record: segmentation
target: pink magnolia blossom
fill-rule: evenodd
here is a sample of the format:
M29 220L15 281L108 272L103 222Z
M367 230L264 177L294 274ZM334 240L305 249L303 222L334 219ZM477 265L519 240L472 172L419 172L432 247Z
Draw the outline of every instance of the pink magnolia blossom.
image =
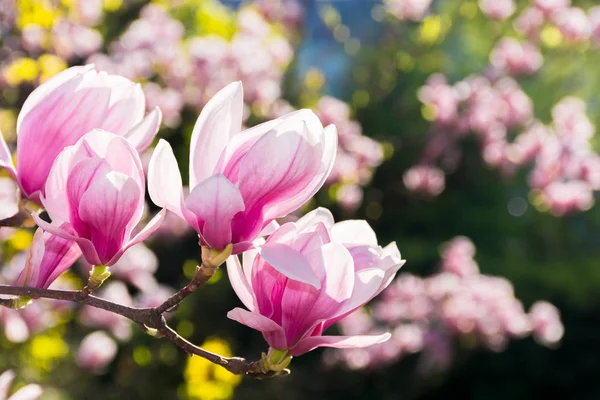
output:
M533 304L529 312L529 316L532 322L533 333L536 340L546 346L552 346L558 344L564 333L564 327L561 322L559 310L553 305L545 301L538 301Z
M384 5L388 12L392 14L400 20L408 20L417 21L422 19L428 11L431 4L432 0L384 0Z
M78 365L85 370L96 373L101 372L116 356L118 348L114 340L103 331L96 331L87 335L81 342L76 358L77 365Z
M319 347L351 348L368 346L386 341L391 335L385 334L370 336L321 336L327 328L370 300L387 287L403 263L395 242L382 249L378 244L375 234L365 221L349 220L335 224L329 211L320 207L295 222L286 223L276 230L258 249L243 253L243 268L236 255L227 260L228 273L231 283L239 298L250 311L238 307L228 313L228 317L263 333L265 339L273 349L286 350L291 356L298 356Z
M26 260L24 268L21 272L16 282L18 285L42 288L48 288L53 281L65 271L78 259L81 254L80 249L74 241L66 239L60 237L44 231L39 227L34 236L33 242Z
M543 59L538 47L528 42L522 43L513 38L505 37L500 40L490 54L490 61L492 65L500 70L513 75L529 75L537 71L543 65Z
M547 17L554 12L563 10L567 8L571 5L571 0L535 0L535 7L542 11Z
M96 71L92 65L69 68L43 83L31 93L23 105L17 120L17 152L18 164L15 170L11 155L2 137L0 141L0 167L6 168L18 182L23 194L34 201L40 201L51 166L58 155L65 147L75 144L81 137L93 129L104 129L125 137L140 151L148 147L160 126L161 114L159 109L154 110L144 118L145 104L143 92L138 85L122 77Z
M39 385L35 384L30 384L22 387L9 397L8 394L10 390L11 385L15 377L15 373L11 370L8 370L0 375L0 400L36 400L40 398L43 392L43 390Z
M53 223L49 224L34 214L35 220L42 229L68 240L74 240L79 246L86 261L93 265L113 265L129 247L144 240L157 228L164 217L164 210L152 219L145 228L132 238L133 230L141 220L144 210L145 179L139 155L131 143L122 137L102 130L93 130L82 138L73 146L67 147L57 158L50 172L45 189L46 196L41 199Z
M445 189L445 176L443 171L437 167L423 165L419 166L414 166L407 170L403 175L403 182L407 189L412 192L415 192L434 197L440 194Z
M553 11L551 17L552 21L564 36L567 39L573 42L580 42L589 39L592 33L592 26L590 21L584 10L574 7Z
M514 22L514 26L517 31L528 38L529 40L536 41L539 39L539 35L544 24L544 15L542 11L537 8L532 7L528 7L521 12Z
M149 192L152 199L157 205L165 207L187 221L198 232L202 243L216 249L222 250L230 243L234 244L233 253L238 253L251 246L251 242L276 218L282 217L297 209L311 198L323 184L332 168L337 146L337 137L335 127L331 125L324 129L319 120L310 110L300 110L241 132L243 105L242 85L238 82L230 84L216 94L201 112L192 135L190 157L190 193L185 199L182 190L182 179L172 149L166 141L160 141L150 162L149 171Z
M511 16L515 11L516 6L513 0L479 0L479 6L483 12L488 18L496 20L503 20Z

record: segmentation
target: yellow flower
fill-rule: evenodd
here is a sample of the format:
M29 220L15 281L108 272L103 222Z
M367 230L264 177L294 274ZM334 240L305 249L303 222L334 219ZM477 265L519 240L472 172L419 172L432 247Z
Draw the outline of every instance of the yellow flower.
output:
M43 28L51 28L53 25L57 17L59 17L60 13L57 9L53 9L51 3L46 0L18 0L18 9L19 13L17 19L17 26L21 29L30 24L36 24Z
M23 251L29 248L32 244L33 236L31 232L23 229L15 230L15 233L10 237L9 242L13 249L19 251Z
M123 0L104 0L103 5L104 9L107 11L115 11L121 8L122 4L123 4Z
M51 370L53 365L56 361L66 357L69 353L69 348L67 344L58 333L54 332L46 334L34 336L29 346L29 356L27 360L27 363L45 370Z
M186 392L190 399L205 400L224 400L229 399L233 396L234 388L241 382L241 377L233 374L223 368L212 363L198 356L194 356L189 359L185 372ZM207 350L227 357L231 356L231 351L227 342L218 338L209 338L200 346Z
M42 82L48 79L67 68L67 63L61 58L55 55L49 54L44 54L39 57L38 61L38 65L40 72L40 81Z
M12 86L16 86L24 82L30 82L36 79L39 72L37 62L30 58L20 58L15 60L5 67L4 72L3 70L4 77L7 83Z
M232 11L227 7L216 1L209 0L200 2L200 4L196 13L196 21L201 32L205 34L212 34L229 39L233 36L234 30L234 20Z

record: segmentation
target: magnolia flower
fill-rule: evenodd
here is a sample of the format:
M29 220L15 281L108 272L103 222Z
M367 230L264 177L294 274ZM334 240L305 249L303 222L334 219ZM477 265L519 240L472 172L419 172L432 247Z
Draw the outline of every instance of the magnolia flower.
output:
M150 162L148 175L150 196L155 203L172 211L188 222L198 233L203 244L222 251L228 244L234 244L233 251L235 255L251 246L251 242L276 218L282 217L296 210L313 196L323 184L332 168L337 146L337 137L335 127L331 125L324 129L319 120L310 110L300 110L240 132L243 108L242 84L237 82L228 85L214 96L203 109L193 130L190 155L190 193L185 199L182 190L182 179L172 149L166 141L160 141Z
M30 384L22 387L11 396L9 398L8 394L12 383L15 377L15 373L11 370L8 370L0 375L0 400L34 400L39 399L43 392L42 388L38 385L34 384Z
M144 240L157 228L164 217L164 210L157 214L144 229L132 238L132 232L143 216L144 208L145 180L139 155L131 143L124 138L103 130L93 130L82 138L73 146L67 147L57 158L50 172L45 188L46 195L42 198L42 202L53 223L49 224L34 214L34 218L41 228L62 238L75 241L79 246L86 261L93 265L104 265L109 266L115 263L128 248Z
M82 368L88 371L95 373L101 372L115 357L118 349L117 345L113 339L103 331L96 331L87 335L81 342L76 358L77 364Z
M46 288L75 262L82 253L75 242L43 231L42 229L38 229L35 234L32 245L26 260L25 265L17 280L18 285L42 288Z
M327 209L319 208L293 223L286 223L279 228L256 250L249 251L243 254L243 268L235 255L227 260L228 274L233 288L240 299L248 309L236 308L228 313L229 318L262 332L265 339L274 350L286 351L290 356L298 356L319 347L351 348L368 346L386 341L390 337L389 333L373 336L322 336L323 332L334 323L366 303L388 286L398 270L404 263L394 242L385 248L378 246L375 234L365 221L351 220L334 224L331 214Z
M138 151L145 149L152 141L160 125L161 113L158 107L144 118L145 100L141 87L125 78L96 71L92 65L69 68L43 83L31 93L23 105L17 120L17 168L13 166L12 157L4 140L0 138L0 167L6 168L18 182L23 195L35 201L40 201L51 166L58 155L65 147L75 144L81 137L93 129L104 129L127 138Z

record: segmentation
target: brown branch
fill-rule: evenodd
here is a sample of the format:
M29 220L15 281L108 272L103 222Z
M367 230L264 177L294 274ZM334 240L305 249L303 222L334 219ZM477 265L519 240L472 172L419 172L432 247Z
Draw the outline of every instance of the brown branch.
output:
M0 220L0 227L10 227L17 228L22 227L25 222L30 218L30 214L26 212L22 211L17 212L17 213L10 217L3 219Z
M195 275L189 283L166 300L160 305L155 308L156 312L162 314L169 311L175 307L188 296L196 290L204 286L209 279L214 275L216 268L212 267L206 267L204 263L201 266L197 267Z
M213 363L221 366L234 374L245 374L258 379L273 377L281 374L273 371L263 372L261 368L261 361L249 362L243 358L235 357L226 357L213 353L193 344L182 337L168 325L163 315L166 310L170 310L196 289L205 284L214 273L214 268L203 269L199 267L195 276L190 283L156 308L136 308L123 305L88 294L83 298L80 291L45 289L30 287L0 285L0 294L27 297L35 299L43 298L67 301L86 305L105 310L125 317L139 325L142 330L158 338L164 336L187 353L202 357ZM0 299L0 306L10 307L15 303L10 299Z

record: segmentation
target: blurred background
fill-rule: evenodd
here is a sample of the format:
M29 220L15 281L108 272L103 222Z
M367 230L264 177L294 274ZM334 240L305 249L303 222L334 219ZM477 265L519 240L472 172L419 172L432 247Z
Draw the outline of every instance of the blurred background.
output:
M240 1L194 0L0 0L0 131L14 146L16 117L30 90L68 66L88 63L143 84L148 110L159 105L165 118L159 136L173 144L186 183L189 138L199 111L215 92L234 79L244 82L247 127L298 108L313 108L324 124L335 123L340 134L336 165L324 189L296 217L317 206L331 207L337 219L364 218L375 228L381 245L395 240L407 262L389 288L379 298L331 330L347 334L392 331L390 342L366 350L313 352L292 361L290 377L261 381L242 379L195 357L191 358L169 342L153 339L125 320L102 311L55 302L39 301L21 311L0 309L0 372L11 369L16 375L11 392L30 382L44 387L43 399L365 399L468 399L600 399L600 209L594 205L600 185L599 140L595 128L600 122L600 8L586 0L275 0ZM121 260L99 295L122 303L143 306L156 305L191 278L200 256L195 234L171 214L158 232L144 245L133 247ZM181 335L218 353L258 359L267 346L260 334L225 318L227 311L240 305L223 270L206 287L185 301L170 320ZM1 228L2 282L11 282L22 266L32 239L32 230ZM15 206L15 186L5 173L0 179L0 210L3 215ZM82 265L61 276L60 287L81 288L87 267Z

